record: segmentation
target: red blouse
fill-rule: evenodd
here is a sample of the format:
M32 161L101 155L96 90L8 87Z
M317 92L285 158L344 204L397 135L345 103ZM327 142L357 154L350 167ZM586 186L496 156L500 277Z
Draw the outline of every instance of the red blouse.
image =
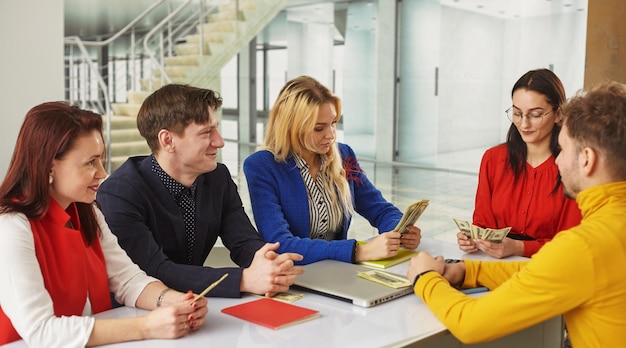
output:
M508 154L506 144L501 144L486 151L481 162L473 219L473 224L486 228L500 228L511 227L511 233L534 238L535 240L524 241L524 251L523 256L529 257L535 253L559 231L578 225L581 219L581 213L575 201L564 196L562 183L555 193L551 193L555 185L558 171L554 156L550 156L545 162L534 168L526 162L526 173L521 175L515 183L514 176L508 162Z
M52 198L48 213L41 220L30 220L34 241L36 256L41 269L45 287L49 294L53 303L55 316L63 316L82 315L88 296L93 312L97 313L111 308L108 281L105 262L98 237L91 246L86 246L82 236L76 207L73 203L65 212ZM9 319L0 307L0 345L20 339ZM69 220L76 229L66 227Z

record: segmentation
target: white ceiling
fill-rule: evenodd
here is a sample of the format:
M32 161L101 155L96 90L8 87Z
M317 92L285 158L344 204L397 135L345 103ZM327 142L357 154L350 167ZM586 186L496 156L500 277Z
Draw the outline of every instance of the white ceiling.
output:
M504 18L518 18L538 16L546 16L587 10L587 0L439 0L442 5L461 9L486 15Z
M80 36L84 38L93 39L99 35L110 35L116 33L133 20L154 2L151 0L64 0L65 27L65 36ZM152 26L165 16L167 10L164 4L159 10L148 15L140 24L147 28Z

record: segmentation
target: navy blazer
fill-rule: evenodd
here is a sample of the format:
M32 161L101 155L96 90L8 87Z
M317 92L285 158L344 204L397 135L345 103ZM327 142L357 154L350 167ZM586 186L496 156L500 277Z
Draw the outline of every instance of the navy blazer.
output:
M100 185L97 198L111 231L118 237L118 241L134 262L148 274L161 280L169 287L184 292L191 290L197 294L225 273L230 274L223 282L210 292L208 296L227 297L239 297L242 268L211 268L202 266L219 236L229 250L231 259L241 267L249 267L255 252L266 243L256 231L245 212L236 186L226 166L218 164L216 170L198 176L196 196L196 237L192 265L187 264L187 247L183 216L177 204L165 186L151 169L151 156L138 156L130 158Z

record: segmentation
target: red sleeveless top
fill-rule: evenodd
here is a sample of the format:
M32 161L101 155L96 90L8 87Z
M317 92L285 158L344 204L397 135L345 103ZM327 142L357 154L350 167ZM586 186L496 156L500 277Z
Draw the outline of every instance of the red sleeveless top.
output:
M34 247L43 278L45 287L52 299L55 316L78 316L82 315L87 299L88 294L93 312L96 313L110 309L111 305L105 260L98 237L90 246L86 246L82 234L76 206L73 202L65 212L55 200L51 199L48 213L42 218L38 220L29 220L34 238ZM21 338L0 306L0 345L14 341ZM69 220L75 228L66 227Z

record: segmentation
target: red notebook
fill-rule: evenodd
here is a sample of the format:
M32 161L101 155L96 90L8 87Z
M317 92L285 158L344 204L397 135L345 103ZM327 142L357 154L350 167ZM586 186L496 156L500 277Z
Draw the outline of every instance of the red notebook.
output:
M283 327L319 317L319 311L314 310L275 300L268 298L263 298L256 300L233 306L222 309L222 312L251 322L260 325L273 329L278 329Z

